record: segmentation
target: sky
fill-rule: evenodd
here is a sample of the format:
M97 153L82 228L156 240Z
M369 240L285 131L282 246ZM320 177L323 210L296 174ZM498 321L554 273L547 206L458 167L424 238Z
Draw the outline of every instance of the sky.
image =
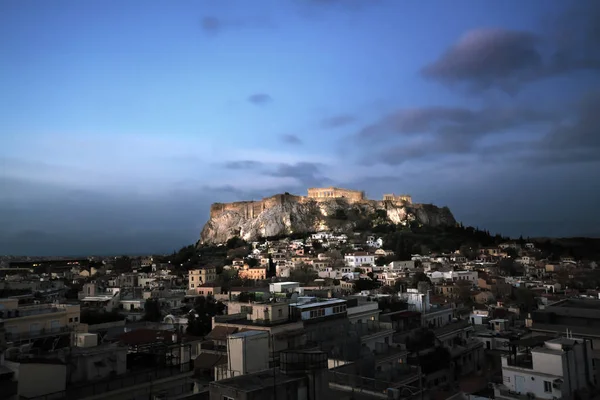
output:
M170 252L197 241L212 202L255 200L284 191L305 195L307 187L332 185L367 191L369 198L380 199L383 193L411 193L415 202L448 206L461 222L511 236L576 236L600 234L600 2L592 0L414 1L382 0L127 0L2 0L0 6L0 253L33 255L155 253Z

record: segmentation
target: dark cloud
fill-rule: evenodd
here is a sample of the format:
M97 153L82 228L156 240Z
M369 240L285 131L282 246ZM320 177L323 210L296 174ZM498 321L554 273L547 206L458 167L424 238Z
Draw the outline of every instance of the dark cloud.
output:
M330 179L321 174L321 169L325 166L318 163L304 162L300 162L295 164L287 164L283 163L276 165L274 169L264 173L264 174L275 177L288 178L293 178L300 182L304 187L320 185L330 182Z
M298 145L302 144L303 142L297 135L291 134L286 134L281 136L281 139L284 143Z
M321 126L328 129L332 128L336 128L349 125L356 121L356 117L352 115L346 114L334 116L333 117L327 118L321 121Z
M600 70L600 7L598 1L582 1L562 17L555 19L552 31L545 35L538 35L532 32L501 29L476 29L465 34L437 60L421 69L422 76L450 85L465 85L472 91L477 92L491 88L498 88L510 93L516 93L523 83L580 70Z
M426 77L450 84L466 83L474 90L481 90L496 86L508 91L514 91L522 82L531 80L540 74L543 64L542 57L537 48L539 40L531 33L505 30L501 29L479 29L467 33L435 62L426 66L422 70L422 74Z
M238 161L233 161L225 163L224 166L226 169L241 170L255 169L263 165L261 162L250 160L242 160Z
M377 160L392 165L400 164L411 159L421 158L431 155L468 153L473 150L476 143L481 139L486 136L523 128L542 123L550 123L557 118L555 114L522 107L498 108L486 108L478 110L454 107L426 107L411 109L401 109L384 117L379 121L362 129L358 134L358 139L364 143L373 143L386 148L378 155Z
M204 32L208 34L214 35L218 33L223 27L223 22L217 18L215 17L205 17L201 19L201 27Z
M271 96L267 94L263 93L257 93L250 96L249 96L247 100L252 103L258 105L264 105L269 103L273 100Z

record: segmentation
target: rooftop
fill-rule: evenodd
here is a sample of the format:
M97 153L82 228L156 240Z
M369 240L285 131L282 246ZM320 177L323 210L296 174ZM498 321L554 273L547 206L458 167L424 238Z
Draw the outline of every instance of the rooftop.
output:
M249 374L243 375L210 383L211 386L235 388L233 389L244 392L249 392L273 388L274 385L285 385L291 382L305 379L304 375L294 376L287 375L281 372L278 368L276 368Z

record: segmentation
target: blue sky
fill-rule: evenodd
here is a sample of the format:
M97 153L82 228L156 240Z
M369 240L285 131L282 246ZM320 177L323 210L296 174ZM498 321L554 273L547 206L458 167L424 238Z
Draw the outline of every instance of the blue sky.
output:
M0 6L0 253L55 254L170 251L196 241L211 202L254 199L284 191L304 193L307 186L331 184L365 190L375 199L385 192L408 192L416 201L449 206L460 221L510 235L582 235L598 233L600 119L593 110L600 96L600 8L592 1L565 2L556 0L504 1L283 0L237 1L40 1L4 0Z

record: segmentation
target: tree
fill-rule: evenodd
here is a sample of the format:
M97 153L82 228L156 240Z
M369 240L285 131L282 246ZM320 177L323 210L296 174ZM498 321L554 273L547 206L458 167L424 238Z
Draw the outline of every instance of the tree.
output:
M413 275L411 283L411 287L416 288L418 287L418 283L421 282L426 282L430 284L431 284L431 281L429 277L424 273L419 271L420 272L417 272Z
M513 259L518 257L519 255L518 251L514 248L510 247L506 249L506 254L507 252L508 257L513 258Z
M187 333L197 336L205 336L212 328L212 318L216 315L223 315L225 308L224 304L215 300L212 296L203 297L202 295L196 298L193 309L188 313L188 324Z
M344 260L344 258L342 254L339 250L330 250L325 253L325 254L329 259L329 265L334 268L340 268L344 266L345 265Z
M253 292L240 292L238 299L239 302L251 302L256 301L256 294Z
M291 270L290 275L290 280L305 284L314 281L318 276L317 272L313 270L311 266L305 264L301 264L301 265Z
M258 260L256 258L250 257L246 259L246 262L250 268L256 267L258 264Z
M145 303L144 310L144 315L143 320L153 322L159 322L162 318L160 305L157 299L147 299Z
M268 260L268 267L267 272L266 274L267 278L275 277L277 274L276 264L274 262L271 255L269 255Z
M226 248L229 249L236 249L242 247L247 247L248 243L242 239L236 236L234 236L227 240L226 244Z
M514 294L513 296L522 311L526 313L534 311L537 305L536 297L534 292L529 289L523 287L519 287L514 290Z
M380 283L381 282L370 279L366 278L368 279L359 279L354 282L355 284L355 292L360 293L358 292L374 290L380 287Z

